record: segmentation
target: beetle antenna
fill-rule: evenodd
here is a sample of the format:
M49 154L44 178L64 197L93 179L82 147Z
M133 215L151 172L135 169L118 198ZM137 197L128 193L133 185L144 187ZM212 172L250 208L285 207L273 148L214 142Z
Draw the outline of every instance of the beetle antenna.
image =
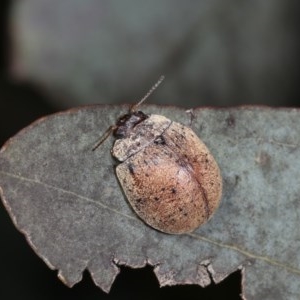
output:
M153 85L147 93L139 102L135 104L131 107L130 112L131 113L135 112L140 105L154 92L154 89L155 91L160 84L161 84L165 77L164 75L161 75L157 82Z
M94 151L104 142L117 127L116 125L113 125L109 127L98 142L95 145L92 149L92 151Z
M152 94L157 87L161 84L165 77L163 74L158 80L150 89L144 97L137 103L132 106L130 110L130 113L134 113L141 104ZM106 131L101 138L94 146L91 151L95 151L110 135L118 126L116 125L111 125Z

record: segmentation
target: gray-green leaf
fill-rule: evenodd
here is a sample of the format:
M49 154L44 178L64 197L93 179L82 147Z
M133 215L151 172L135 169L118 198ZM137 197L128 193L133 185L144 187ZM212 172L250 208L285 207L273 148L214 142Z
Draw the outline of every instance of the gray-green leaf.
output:
M235 270L242 269L243 278L243 295L248 299L298 299L300 292L300 245L299 212L300 192L299 175L300 113L297 109L245 108L219 109L196 109L191 127L206 144L219 164L224 180L224 193L221 206L210 221L191 234L179 235L170 235L159 232L146 225L134 214L123 194L114 173L114 167L117 163L109 154L114 138L110 138L95 151L90 150L105 130L115 122L120 113L127 112L128 106L103 106L99 105L70 110L41 119L22 131L4 145L0 154L0 182L2 199L16 227L25 234L31 246L50 268L59 270L59 278L70 286L80 281L84 270L89 270L96 284L105 291L109 290L119 270L118 266L124 264L137 268L148 264L155 265L154 270L161 285L172 285L182 283L193 283L206 286L213 280L218 283ZM144 112L161 114L188 126L190 119L183 109L145 105Z

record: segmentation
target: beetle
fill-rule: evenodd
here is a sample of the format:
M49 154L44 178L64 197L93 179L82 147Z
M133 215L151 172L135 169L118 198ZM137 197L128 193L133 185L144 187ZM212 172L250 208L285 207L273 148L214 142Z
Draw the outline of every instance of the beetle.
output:
M103 138L95 145L94 150L112 133L116 138L111 153L120 162L116 167L116 174L120 184L132 208L143 221L152 227L162 232L172 234L181 234L191 232L210 219L220 202L222 191L222 179L220 170L214 158L206 146L197 136L192 129L179 123L172 121L164 116L155 114L147 115L137 109L162 81L163 76L159 80L141 100L131 108L129 112L118 119L115 125L111 126Z

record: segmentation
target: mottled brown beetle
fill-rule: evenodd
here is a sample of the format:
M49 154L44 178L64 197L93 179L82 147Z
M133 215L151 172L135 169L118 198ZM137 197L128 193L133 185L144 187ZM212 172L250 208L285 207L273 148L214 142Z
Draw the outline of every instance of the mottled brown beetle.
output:
M205 145L191 129L179 123L174 122L161 115L147 115L136 108L145 100L162 81L162 76L159 81L155 84L141 101L132 107L129 113L119 118L116 124L109 129L105 135L93 149L95 149L113 132L116 139L111 154L121 162L116 168L116 174L126 196L133 209L143 221L154 228L166 233L179 234L190 232L194 230L209 219L219 205L222 191L222 179L218 165Z

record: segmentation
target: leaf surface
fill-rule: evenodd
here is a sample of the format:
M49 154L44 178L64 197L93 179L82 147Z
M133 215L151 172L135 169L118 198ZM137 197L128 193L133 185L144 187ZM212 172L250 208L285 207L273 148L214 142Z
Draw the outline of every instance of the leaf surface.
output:
M0 175L1 197L15 225L26 237L31 246L50 268L59 270L59 278L70 287L81 280L83 270L88 269L95 283L105 291L109 290L119 270L118 266L124 264L136 268L150 264L155 266L154 270L161 285L189 284L194 283L205 287L213 281L217 283L239 268L243 274L243 294L246 299L296 299L300 293L300 257L299 202L300 196L299 173L300 153L299 149L300 113L295 109L276 109L257 107L222 109L195 109L191 127L206 144L219 164L223 176L224 190L221 205L211 220L191 234L170 235L159 232L148 226L135 215L123 194L114 172L114 167L118 162L111 157L110 150L114 144L112 136L93 153L91 149L104 132L120 115L128 110L128 106L114 106L98 105L74 109L42 118L23 130L5 144L0 152ZM189 125L190 119L183 109L157 106L144 105L144 113L162 114L175 121Z

